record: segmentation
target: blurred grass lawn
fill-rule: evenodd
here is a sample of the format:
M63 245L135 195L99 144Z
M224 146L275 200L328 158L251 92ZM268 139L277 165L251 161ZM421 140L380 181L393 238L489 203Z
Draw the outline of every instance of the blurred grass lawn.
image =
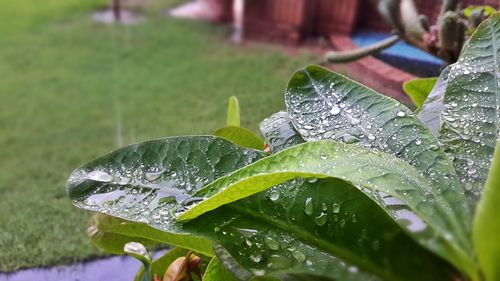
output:
M259 121L284 107L283 91L289 76L296 69L313 60L307 53L290 59L275 47L253 44L244 48L235 47L224 41L228 36L228 29L207 24L171 19L162 16L165 7L172 4L173 0L158 2L147 11L148 21L135 26L105 26L89 22L89 12L105 0L24 0L22 1L0 1L0 122L0 271L11 271L19 268L65 263L100 255L89 243L84 233L89 213L75 209L66 197L64 187L68 174L79 165L116 147L117 143L117 120L122 119L121 134L124 144L165 136L185 134L206 134L223 125L227 97L237 95L240 100L244 125L256 131Z

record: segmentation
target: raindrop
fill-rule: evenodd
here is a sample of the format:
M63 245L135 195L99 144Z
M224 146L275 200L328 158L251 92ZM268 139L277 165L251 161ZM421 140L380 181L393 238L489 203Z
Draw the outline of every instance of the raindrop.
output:
M292 255L299 263L303 263L306 259L306 257L302 252L298 251L294 251L292 254Z
M327 214L323 212L319 214L320 215L316 217L314 221L315 221L316 225L321 226L325 225L327 221L328 216L327 215Z
M259 263L262 259L262 255L259 253L254 254L250 255L250 260L256 263Z
M274 202L275 201L277 201L278 200L280 196L280 192L277 190L272 190L269 194L269 199Z
M161 172L156 172L146 173L145 176L146 180L151 182L157 180L159 178L160 178L164 171L159 171Z
M313 214L313 205L312 198L310 197L306 199L305 204L304 211L308 216L309 214L309 216Z
M340 211L340 204L335 203L334 205L333 203L332 211L334 214L338 214Z
M265 239L265 243L269 249L274 250L279 250L280 247L278 242L272 238L270 237L266 237Z
M333 106L330 112L332 115L336 115L340 114L341 110L341 108L337 106Z
M398 117L405 117L406 115L407 114L403 111L398 111L397 114Z
M370 134L367 136L369 140L374 140L377 138L372 134Z
M356 118L352 118L350 121L350 124L353 126L359 125L360 124L360 120Z
M107 173L103 171L93 171L87 174L87 178L94 181L103 182L111 182L113 179L113 177Z

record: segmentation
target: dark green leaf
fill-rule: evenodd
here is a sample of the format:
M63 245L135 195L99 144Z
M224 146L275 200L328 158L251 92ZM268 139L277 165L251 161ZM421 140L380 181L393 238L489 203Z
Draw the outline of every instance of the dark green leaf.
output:
M408 81L403 84L403 89L407 95L411 98L412 102L416 105L417 109L420 109L431 92L437 82L437 78L434 77L430 78L418 78Z
M264 141L254 133L251 131L241 127L229 126L220 129L215 132L214 135L225 139L230 141L243 147L256 149L263 150L264 146Z
M405 162L387 154L374 152L356 146L330 141L320 141L298 145L263 159L216 181L200 190L196 195L205 197L205 200L196 204L179 216L179 220L190 220L206 212L227 204L254 194L291 179L299 177L339 178L350 182L372 197L392 217L404 225L402 218L417 222L418 227L407 226L407 231L423 245L469 273L475 272L474 264L472 260L472 249L468 248L470 241L465 236L465 231L456 228L456 219L443 198L434 196L431 184L421 173ZM386 201L387 196L401 202L398 206L390 208L392 200ZM405 212L399 210L408 208Z
M266 119L260 124L260 128L261 132L265 138L268 145L273 153L279 152L284 149L304 142L304 141L300 135L295 129L292 124L291 120L286 112L278 112Z
M445 263L412 240L400 226L369 198L352 185L342 180L312 178L308 180L298 179L274 187L269 190L209 212L184 225L184 229L205 235L222 244L237 262L257 275L270 274L283 277L279 274L312 274L317 277L328 277L339 280L450 280L449 267ZM411 214L410 210L399 208L397 199L387 195L384 199L389 202L402 214ZM424 227L419 220L408 221L413 228ZM403 220L413 219L403 215L398 219ZM285 280L291 280L289 275Z
M499 87L500 75L500 13L496 13L478 27L465 47L457 63L451 67L444 99L444 109L441 115L442 122L440 140L445 148L454 159L454 166L461 180L465 184L466 193L471 205L475 206L481 195L487 176L498 137L500 126L500 91Z
M483 272L487 280L500 280L500 241L499 237L500 229L500 221L498 218L498 212L500 204L500 140L497 147L492 167L491 167L483 196L478 206L474 227L474 242L479 261Z
M448 225L443 228L454 232L460 236L459 242L467 252L473 252L469 237L470 224L472 220L464 196L464 191L455 172L452 164L443 150L439 148L437 140L428 127L417 119L409 109L400 103L388 97L381 95L370 89L346 77L317 66L309 66L304 69L297 71L290 81L285 96L288 111L295 127L306 141L325 140L334 140L357 145L376 151L381 151L397 157L405 161L414 167L431 182L429 191L436 198L445 199L440 203L447 206L438 206L433 211L442 212L441 216L449 218ZM411 189L419 189L420 185L414 185Z
M238 99L234 96L231 96L229 100L227 112L227 126L233 126L238 127L241 125L240 118L240 110L239 103Z
M102 212L117 217L147 224L155 228L174 233L180 232L180 228L175 223L174 215L189 202L202 199L191 197L197 190L216 179L248 164L264 156L263 152L243 148L223 139L206 136L191 136L161 139L146 142L119 149L95 160L74 171L69 180L67 186L68 193L75 205L81 208L93 211Z

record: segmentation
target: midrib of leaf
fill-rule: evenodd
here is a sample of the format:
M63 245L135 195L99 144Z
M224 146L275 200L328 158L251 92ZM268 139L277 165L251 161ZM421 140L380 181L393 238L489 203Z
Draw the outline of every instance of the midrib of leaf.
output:
M369 272L371 272L385 280L400 280L392 275L367 262L364 261L356 256L325 239L316 238L317 235L315 235L287 222L270 217L266 214L260 213L257 216L255 212L251 212L247 209L243 208L231 203L228 207L253 218L262 221L279 229L293 234L305 243L309 243L332 254L337 257L344 259Z

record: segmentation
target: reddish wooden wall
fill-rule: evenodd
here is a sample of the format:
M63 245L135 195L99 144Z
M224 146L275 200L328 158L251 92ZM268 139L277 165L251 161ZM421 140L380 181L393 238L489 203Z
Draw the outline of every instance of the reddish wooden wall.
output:
M312 8L310 4L310 0L253 0L246 1L244 22L245 28L245 35L249 37L254 38L276 41L281 41L287 43L296 44L307 34L311 34L311 14Z
M314 22L315 29L315 33L321 35L328 35L332 33L350 33L353 31L354 25L357 19L358 11L358 0L317 0L314 16L315 24Z
M390 26L381 19L372 0L246 0L245 5L245 27L246 37L293 44L297 44L303 39L315 35L327 36L331 34L348 34L357 28L361 28L384 31L390 31ZM415 0L420 12L427 15L434 21L438 15L440 9L441 1L437 0ZM232 0L216 0L222 7L221 21L230 21L232 17ZM462 7L473 4L480 5L490 5L500 9L500 0L462 0Z
M371 0L362 0L359 17L358 24L359 27L373 30L386 31L390 31L390 27L379 15L376 11L376 7ZM427 15L433 22L437 19L440 11L441 1L437 0L415 0L420 13ZM488 5L492 6L496 8L500 8L500 0L461 0L461 4L464 8L469 5Z

